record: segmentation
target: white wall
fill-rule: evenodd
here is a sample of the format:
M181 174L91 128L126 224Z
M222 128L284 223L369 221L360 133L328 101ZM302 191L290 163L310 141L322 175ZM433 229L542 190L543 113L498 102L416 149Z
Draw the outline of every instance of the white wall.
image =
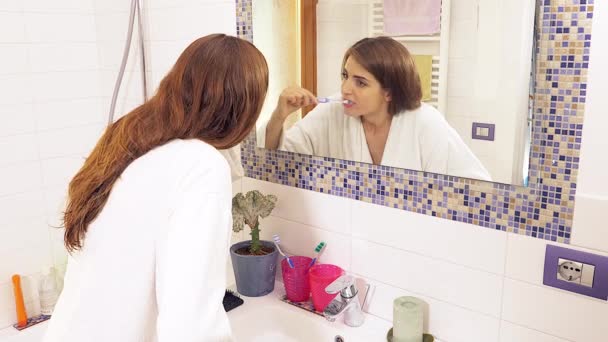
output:
M254 37L254 44L264 55L268 64L270 79L265 101L260 116L257 121L257 146L261 147L265 146L265 131L266 125L276 107L279 96L286 87L301 85L300 74L301 68L300 61L300 43L298 25L298 2L293 0L284 0L282 1L254 1L252 7L252 23L255 28ZM299 109L288 117L284 125L286 129L302 116Z
M122 56L128 21L129 0L107 0L57 1L30 0L0 2L0 110L0 329L16 321L10 276L15 273L35 277L44 265L60 261L65 255L61 231L49 227L59 226L68 183L78 169L105 127L111 94ZM149 73L149 88L152 92L186 46L195 39L210 33L219 32L236 35L234 0L197 1L143 0ZM115 117L120 117L142 101L138 52L134 47L121 89ZM26 278L24 288L29 316L37 312L35 293Z
M318 242L325 241L328 245L321 262L336 264L373 285L368 312L392 323L392 300L403 295L413 295L421 298L429 304L429 315L426 320L426 329L442 341L459 342L533 342L542 341L563 342L570 341L603 342L608 334L608 327L604 322L608 314L608 302L542 285L546 241L418 214L266 182L245 178L242 187L243 192L255 189L278 196L279 202L272 215L261 221L261 238L270 239L273 234L280 234L283 248L290 254L310 256ZM608 255L608 244L604 244L604 248L600 251L571 246L568 247ZM598 229L592 225L579 228L593 233Z
M0 6L0 48L2 59L0 66L0 151L0 328L15 322L14 304L10 279L12 274L35 275L46 265L60 260L64 254L61 231L50 227L60 225L60 212L69 179L81 165L83 158L93 145L103 126L100 101L97 44L93 1L54 1L31 0L2 2ZM38 310L31 292L26 289L29 314L35 314Z
M317 8L317 95L326 97L340 92L341 80L341 65L344 54L349 47L359 40L368 36L368 21L369 9L368 0L319 0Z
M531 64L535 2L531 0L463 0L451 2L450 44L448 72L448 101L446 118L488 170L495 182L521 185L523 180L522 170L524 138L523 134L526 122ZM472 122L495 123L495 141L471 139ZM514 169L519 171L516 179L513 175Z

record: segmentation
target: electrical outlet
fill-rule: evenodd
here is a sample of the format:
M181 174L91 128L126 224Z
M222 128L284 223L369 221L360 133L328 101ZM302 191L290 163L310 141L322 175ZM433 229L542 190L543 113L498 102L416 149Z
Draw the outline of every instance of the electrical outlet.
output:
M606 300L608 300L608 257L565 248L553 245L546 245L546 251L543 284L565 290Z
M565 259L560 258L558 261L558 268L557 277L562 280L574 283L580 284L582 274L583 264Z

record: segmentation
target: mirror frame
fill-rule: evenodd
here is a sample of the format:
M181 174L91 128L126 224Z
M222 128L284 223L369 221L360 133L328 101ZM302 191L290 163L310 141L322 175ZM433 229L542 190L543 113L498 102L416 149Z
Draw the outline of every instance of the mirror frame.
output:
M254 130L241 145L242 163L247 177L362 201L498 230L563 243L570 244L586 95L593 5L581 5L575 0L566 0L566 5L559 5L560 0L536 0L536 74L528 187L489 182L452 176L296 153L258 148ZM237 35L253 43L252 0L235 0Z

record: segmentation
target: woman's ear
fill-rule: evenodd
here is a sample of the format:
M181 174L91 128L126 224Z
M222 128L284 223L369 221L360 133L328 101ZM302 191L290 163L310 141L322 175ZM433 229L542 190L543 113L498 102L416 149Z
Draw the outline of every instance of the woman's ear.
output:
M390 102L392 101L392 97L390 91L391 90L384 90L384 97L386 102Z

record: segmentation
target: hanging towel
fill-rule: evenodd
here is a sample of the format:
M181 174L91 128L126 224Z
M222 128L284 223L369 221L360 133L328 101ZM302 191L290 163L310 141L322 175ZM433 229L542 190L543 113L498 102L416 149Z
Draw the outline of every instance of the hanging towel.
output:
M414 62L418 71L420 77L422 90L422 101L429 101L431 98L432 67L432 55L413 55Z
M441 0L384 0L384 34L393 36L402 35L430 35L438 33L440 30Z

